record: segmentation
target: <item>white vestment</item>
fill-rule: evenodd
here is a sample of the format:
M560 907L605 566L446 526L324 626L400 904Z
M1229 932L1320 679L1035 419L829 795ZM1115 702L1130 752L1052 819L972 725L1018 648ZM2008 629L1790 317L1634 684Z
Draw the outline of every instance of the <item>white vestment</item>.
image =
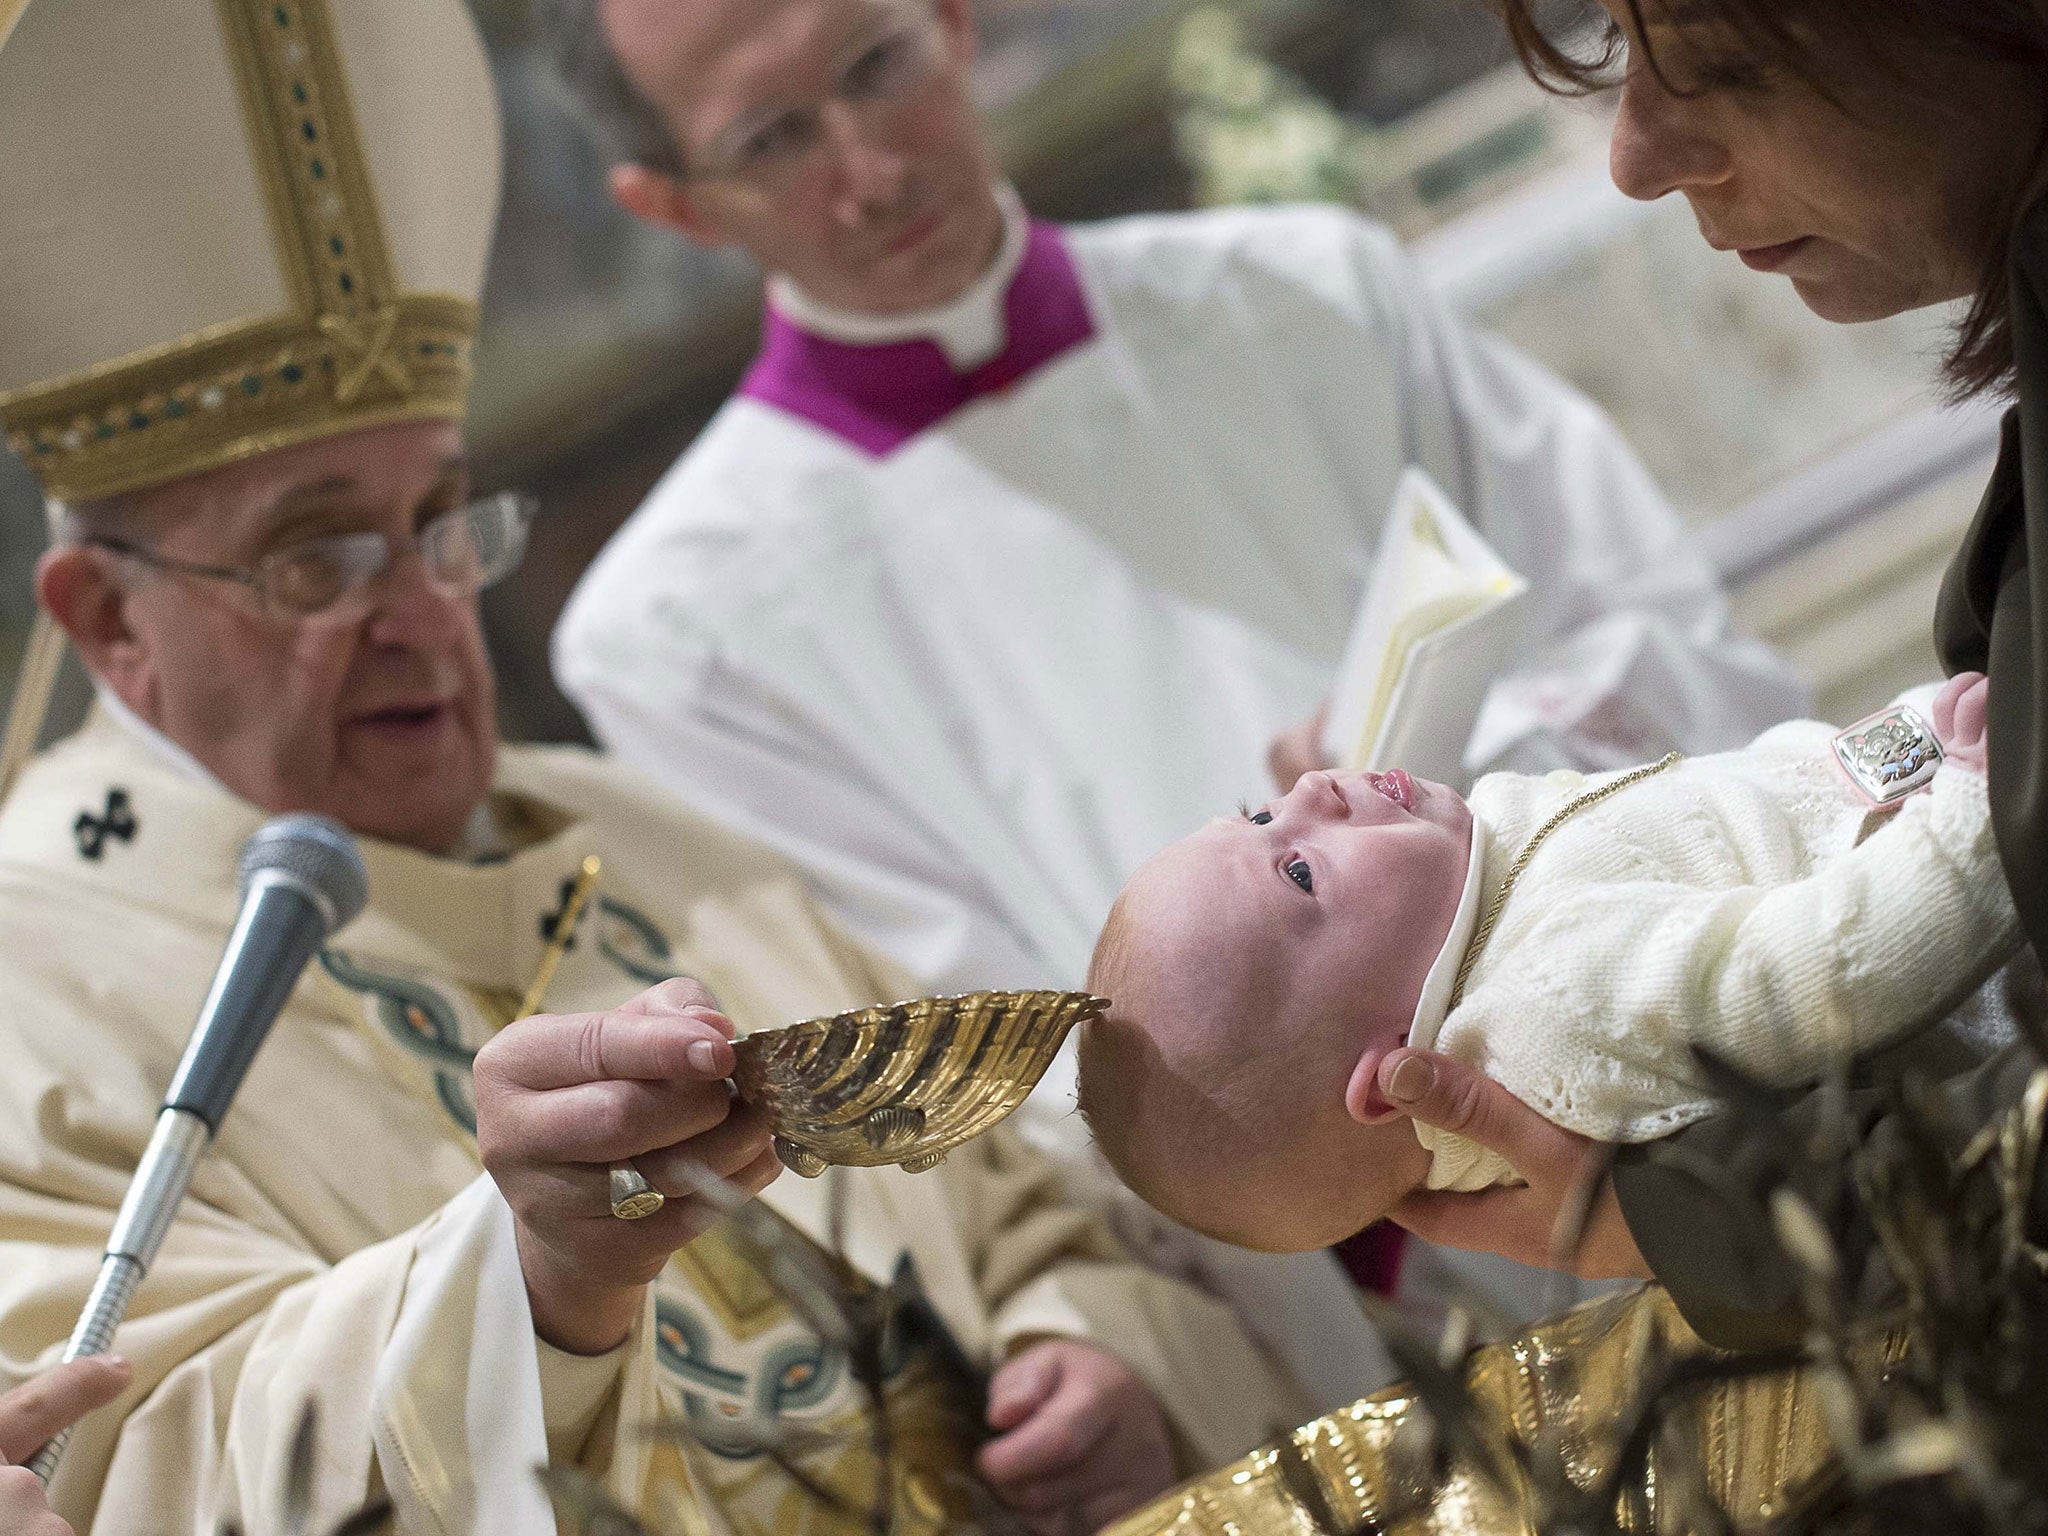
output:
M1490 907L1530 837L1575 797L1612 776L1494 774L1473 787L1474 857L1461 917L1427 984L1409 1042L1467 1060L1553 1122L1604 1142L1653 1141L1719 1109L1718 1094L1690 1052L1696 1044L1770 1086L1795 1087L1948 1016L2020 948L2022 936L1992 834L1984 775L1950 764L1925 789L1882 813L1855 790L1833 759L1834 726L1799 720L1771 729L1747 749L1685 760L1571 813L1536 847L1475 956L1462 1000L1444 1012L1474 910ZM1429 1187L1470 1190L1516 1178L1507 1162L1460 1136L1416 1126L1432 1157Z
M769 852L679 812L658 787L583 751L506 749L493 801L510 853L473 864L365 841L371 903L309 966L255 1062L115 1343L137 1369L122 1402L83 1420L51 1489L56 1509L85 1533L276 1531L294 1423L309 1398L320 1408L312 1527L322 1531L380 1489L395 1501L398 1531L516 1536L555 1529L531 1470L544 1461L582 1465L631 1505L681 1504L696 1536L826 1535L846 1529L762 1458L757 1432L775 1421L817 1442L797 1454L844 1489L868 1475L862 1390L718 1228L676 1254L627 1346L594 1362L554 1352L534 1339L507 1209L477 1163L468 1064L534 976L567 884L589 853L605 861L589 913L546 996L558 1012L608 1008L672 973L703 979L745 1031L872 1001L894 986L817 914L798 877ZM0 822L0 1385L52 1361L89 1288L107 1232L236 912L236 854L262 815L104 714L28 767ZM907 1259L964 1354L985 1369L1023 1339L1094 1333L1125 1358L1166 1403L1190 1471L1249 1446L1298 1408L1220 1305L1131 1265L1093 1220L1066 1203L1045 1161L999 1130L923 1176L888 1168L777 1182L762 1199L810 1242L828 1241L831 1178L844 1178L844 1256L862 1284L887 1284ZM959 1401L906 1365L890 1386L914 1529L957 1496ZM653 1445L641 1432L661 1411L690 1428L687 1446Z
M1462 327L1436 302L1383 229L1330 208L1139 217L1060 233L1092 332L883 451L748 392L731 401L591 567L555 637L556 673L603 741L726 823L759 835L797 860L849 926L932 986L1079 984L1102 916L1136 863L1238 801L1268 798L1267 745L1321 703L1354 612L1359 576L1402 467L1423 464L1534 589L1534 636L1526 663L1497 687L1475 735L1473 767L1625 766L1661 753L1732 748L1798 710L1803 690L1767 651L1729 636L1711 571L1637 460L1594 406L1525 358Z
M1315 712L1329 688L1376 535L1403 467L1422 464L1533 588L1533 637L1522 665L1494 688L1471 742L1470 767L1623 766L1662 752L1730 747L1805 706L1805 690L1767 650L1732 637L1711 570L1641 465L1596 407L1524 356L1466 329L1437 301L1384 229L1335 208L1227 210L1022 233L1013 207L1004 252L981 285L941 312L892 322L829 313L776 283L763 362L584 576L555 636L556 675L602 740L720 821L760 836L805 868L835 915L933 989L1081 983L1096 932L1120 886L1141 860L1236 803L1269 797L1268 743ZM1334 1329L1347 1300L1334 1270L1207 1247L1198 1267L1269 1327L1328 1406L1385 1379L1364 1328ZM1018 1119L1049 1150L1085 1156L1065 1057Z

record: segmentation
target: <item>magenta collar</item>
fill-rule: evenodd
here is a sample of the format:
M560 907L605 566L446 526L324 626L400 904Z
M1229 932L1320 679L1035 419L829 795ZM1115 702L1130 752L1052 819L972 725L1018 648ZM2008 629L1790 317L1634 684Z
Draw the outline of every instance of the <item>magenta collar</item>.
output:
M956 372L937 343L925 338L869 345L832 340L805 331L772 307L766 313L762 349L739 386L738 394L780 408L836 435L875 458L884 456L978 398L1001 392L1095 333L1071 254L1057 225L1032 221L1025 252L1004 299L1007 345L996 357L966 372Z

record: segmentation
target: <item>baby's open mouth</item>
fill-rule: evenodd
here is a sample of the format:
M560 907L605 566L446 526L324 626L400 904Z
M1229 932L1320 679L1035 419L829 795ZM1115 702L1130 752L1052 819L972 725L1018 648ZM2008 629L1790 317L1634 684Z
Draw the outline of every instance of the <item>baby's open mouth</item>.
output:
M1368 785L1376 792L1398 805L1404 810L1413 812L1416 800L1416 787L1412 778L1405 770L1396 769L1384 774L1369 772L1362 775Z

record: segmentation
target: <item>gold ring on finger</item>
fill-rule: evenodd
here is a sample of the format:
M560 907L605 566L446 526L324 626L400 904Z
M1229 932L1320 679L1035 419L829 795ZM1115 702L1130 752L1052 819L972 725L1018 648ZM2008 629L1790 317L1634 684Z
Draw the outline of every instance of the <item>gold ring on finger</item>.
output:
M631 1222L652 1215L663 1207L666 1197L652 1186L632 1163L614 1164L609 1170L610 1209L613 1217Z

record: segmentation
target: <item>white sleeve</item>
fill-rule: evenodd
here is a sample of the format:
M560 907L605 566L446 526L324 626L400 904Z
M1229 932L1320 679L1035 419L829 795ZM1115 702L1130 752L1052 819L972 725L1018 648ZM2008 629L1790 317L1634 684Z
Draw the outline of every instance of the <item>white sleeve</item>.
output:
M609 1399L614 1395L627 1364L627 1348L623 1346L598 1356L573 1355L537 1338L539 1391L550 1464L575 1464Z
M953 850L937 829L863 768L860 756L796 706L718 657L710 644L637 626L632 657L606 657L603 638L567 621L556 636L556 671L602 744L660 781L705 817L778 851L806 872L819 899L845 932L895 962L920 989L935 992L1044 985L1049 968L984 889L971 860Z
M1712 1109L1712 1092L1687 1047L1704 1046L1753 1077L1780 1087L1810 1082L1833 1063L1888 1045L1949 1013L2015 952L2022 939L1993 841L1983 777L1946 768L1927 794L1915 797L1853 849L1828 859L1804 880L1704 892L1675 882L1625 881L1557 894L1555 917L1520 937L1512 970L1504 965L1499 990L1482 985L1469 1001L1478 1011L1459 1031L1485 1041L1486 1070L1547 1117L1600 1140L1651 1140Z
M1828 860L1809 878L1745 897L1738 894L1702 901L1697 915L1674 913L1672 925L1694 940L1697 985L1690 1037L1772 1083L1790 1084L1812 1079L1828 1062L1874 1050L1953 1010L2015 951L2022 939L1992 834L1985 777L1952 767L1938 774L1929 793L1914 797L1852 850Z
M82 1533L276 1528L299 1420L309 1405L319 1411L308 1529L333 1529L380 1490L394 1505L393 1529L409 1531L552 1531L546 1496L532 1474L549 1456L549 1405L510 1213L487 1174L415 1227L326 1264L289 1242L188 1200L120 1337L145 1392L124 1412L88 1416L52 1488L59 1507ZM605 1361L621 1396L616 1426L650 1423L656 1413L651 1302L627 1343ZM613 1496L637 1503L647 1462L640 1436L614 1429L585 1446L585 1469L601 1474ZM19 1246L45 1286L69 1290L96 1266L97 1254L78 1242Z
M1388 317L1400 336L1406 438L1411 456L1431 472L1507 562L1531 580L1532 627L1525 661L1495 683L1475 728L1465 766L1475 774L1499 767L1535 773L1566 765L1594 771L1647 761L1672 748L1694 753L1738 747L1771 723L1806 712L1810 692L1785 661L1759 642L1730 634L1725 596L1709 562L1645 467L1605 414L1569 384L1504 342L1471 328L1432 292L1409 261L1363 240L1361 281L1383 284L1401 313Z

